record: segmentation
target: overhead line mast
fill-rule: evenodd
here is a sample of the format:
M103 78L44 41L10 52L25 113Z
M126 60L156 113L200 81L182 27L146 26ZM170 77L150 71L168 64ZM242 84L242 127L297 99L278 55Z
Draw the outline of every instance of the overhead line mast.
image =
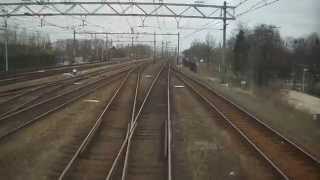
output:
M81 34L98 35L107 35L105 36L112 35L142 35L147 36L147 35L154 36L154 40L152 41L134 41L137 42L153 42L154 44L154 50L153 59L155 62L156 56L156 36L177 36L177 52L178 50L177 57L177 62L178 64L178 59L180 48L180 33L159 33L153 32L155 33L141 32L105 32L91 32L84 31L80 32L76 32L76 34ZM113 41L116 42L126 42L128 41ZM132 43L132 47L133 45L133 39L132 40L128 42L130 42ZM134 37L132 36L132 38Z
M53 1L55 2L33 2L0 3L1 10L0 17L6 18L20 16L28 17L29 16L34 16L43 18L47 16L79 16L83 17L92 16L123 16L144 17L143 23L146 17L172 17L176 19L186 18L199 19L211 19L222 20L223 24L223 51L222 64L225 65L225 54L226 28L228 20L234 20L238 17L249 12L277 2L278 0L262 0L242 13L235 15L235 9L250 0L242 0L235 6L228 6L225 0L223 6L218 5L196 4L175 3L151 2L153 3L145 2L136 2L132 1L127 2L93 1L83 1L61 2ZM168 10L165 12L158 13L159 8ZM129 13L128 10L135 8L137 11ZM93 10L89 10L89 6L97 6ZM177 51L179 52L179 38L180 34L178 32L178 47ZM109 9L109 11L102 11L104 7ZM114 7L120 6L121 12ZM196 12L191 15L187 13L190 11ZM127 7L124 10L122 7L123 5ZM60 7L64 5L64 9ZM78 8L82 11L77 11ZM180 8L180 11L176 10ZM178 57L177 62L178 64Z
M211 19L223 19L223 17L219 11L219 9L221 13L225 7L228 12L227 20L235 20L234 12L235 6L226 6L198 4L170 3L158 3L136 2L117 2L85 1L74 1L72 2L31 2L9 3L0 3L0 7L10 10L6 13L0 11L0 17L21 16L92 16L128 16L151 17L163 17L186 18ZM123 5L137 9L137 12L128 12L130 8L126 8L122 11L117 10L116 6L118 7ZM90 10L88 6L96 6L95 10ZM161 9L167 9L167 11L159 13L158 10ZM187 13L191 11L196 12L194 15L190 15ZM68 6L63 9L59 9L61 5ZM49 12L48 7L54 7L55 11L51 9ZM103 8L108 8L109 11L103 11ZM21 9L25 10L21 13ZM176 10L179 8L181 10Z

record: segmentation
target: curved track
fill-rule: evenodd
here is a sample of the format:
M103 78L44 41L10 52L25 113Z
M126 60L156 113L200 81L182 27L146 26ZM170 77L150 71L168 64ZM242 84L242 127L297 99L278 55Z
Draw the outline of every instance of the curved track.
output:
M309 153L293 142L286 138L276 131L240 107L221 95L215 92L207 86L183 73L176 71L176 76L189 88L207 104L232 127L256 150L261 157L267 161L278 174L278 175L284 179L306 179L310 180L315 179L320 179L320 164L318 160Z
M150 87L146 97L135 118L131 124L131 131L128 132L129 136L123 166L121 173L116 173L113 179L123 179L121 180L130 179L167 179L169 175L166 172L170 173L171 178L171 163L170 166L165 162L171 162L171 160L171 151L168 151L168 132L170 132L171 137L171 130L168 131L168 120L170 110L167 108L170 108L168 96L168 89L169 85L167 84L169 81L166 75L168 74L167 68L164 68L157 76L151 87ZM170 155L170 161L168 161L168 152ZM168 171L166 167L170 168Z

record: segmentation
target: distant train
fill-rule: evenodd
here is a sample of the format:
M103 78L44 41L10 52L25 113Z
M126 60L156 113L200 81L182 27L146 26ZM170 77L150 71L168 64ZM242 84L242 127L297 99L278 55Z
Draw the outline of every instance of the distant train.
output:
M197 63L193 61L188 59L189 58L184 57L182 60L183 66L187 67L192 71L196 73L197 71L197 67L198 67Z

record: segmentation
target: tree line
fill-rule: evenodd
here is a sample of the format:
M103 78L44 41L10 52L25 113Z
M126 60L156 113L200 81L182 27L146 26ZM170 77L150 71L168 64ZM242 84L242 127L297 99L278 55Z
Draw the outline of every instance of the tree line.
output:
M196 41L192 43L191 47L183 52L183 55L191 61L198 61L202 59L206 62L214 65L216 71L227 76L228 81L234 84L240 84L241 81L246 81L250 87L268 87L276 84L285 85L291 88L302 90L302 86L306 92L318 95L320 95L320 50L319 35L316 33L312 33L305 37L297 38L282 38L277 27L270 25L261 24L251 29L240 25L238 29L227 42L227 48L225 49L226 59L226 63L221 63L222 52L221 45L217 45L210 35L207 36L205 41Z
M35 68L43 66L49 66L55 64L55 59L54 52L52 48L50 40L48 35L43 33L37 32L28 32L25 28L19 29L18 27L11 29L5 31L1 31L0 38L0 68L2 72L5 68L5 41L7 41L9 65L9 70L14 71L18 69Z
M75 59L85 62L100 61L106 61L112 58L120 58L133 56L137 58L149 57L152 53L152 49L150 46L139 44L134 45L133 47L129 45L125 46L112 46L111 42L100 39L75 39L62 39L51 42L48 34L39 32L27 31L27 29L15 27L16 28L11 28L6 31L0 31L0 71L5 71L5 42L7 41L8 47L9 71L18 71L24 69L35 69L47 66L53 66L58 64L73 63Z

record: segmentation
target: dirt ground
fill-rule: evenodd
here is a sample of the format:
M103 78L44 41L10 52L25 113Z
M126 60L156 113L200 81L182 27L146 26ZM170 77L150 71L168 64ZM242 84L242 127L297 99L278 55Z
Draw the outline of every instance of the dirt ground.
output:
M198 180L199 179L204 180L219 179L223 180L234 179L266 179L277 179L264 161L257 157L256 153L245 143L237 135L234 130L227 125L218 117L211 112L209 108L200 101L190 90L185 87L176 87L174 90L175 113L174 118L174 158L175 176L177 180L190 179ZM180 81L174 79L174 86L178 85L183 85Z
M145 105L140 117L138 120L138 124L135 132L131 142L130 150L130 154L128 162L128 169L127 180L161 180L166 179L166 161L164 157L163 146L163 132L164 122L167 116L166 95L166 70L163 70L158 80L154 86L153 90L150 94L149 98ZM155 71L154 71L152 79L156 78L156 74L160 68L159 68ZM147 82L143 82L143 83L151 84Z
M102 117L102 122L97 132L86 150L76 161L72 167L70 172L65 179L72 180L72 179L79 180L87 180L104 179L107 173L110 169L113 162L120 148L126 134L128 125L131 115L133 100L136 84L137 73L132 73L128 78L126 82L120 91L117 97L113 102L106 113Z
M121 83L118 81L102 88L70 104L63 109L53 113L38 121L30 126L23 129L11 136L0 141L0 169L1 179L15 179L38 179L43 180L52 179L56 179L58 175L64 167L89 131L92 126L116 88ZM153 72L149 70L154 68L154 67L146 68L146 72Z
M79 132L87 132L94 122L94 121L110 97L113 91L119 84L118 81L96 91L96 92L82 98L63 109L52 114L35 123L31 126L21 130L17 133L0 142L0 169L1 179L37 179L44 180L52 178L53 175L56 175L55 169L60 166L61 160L66 158L65 156L67 147L73 144L76 148L78 145L79 139L83 139L85 134L79 134Z
M220 84L220 81L215 74L212 67L205 66L203 65L196 74L192 72L185 68L183 70L201 80L213 88L217 91L243 107L263 121L281 133L288 138L296 142L320 159L320 123L313 120L311 114L297 109L288 104L283 103L280 93L274 93L274 96L265 97L258 94L254 94L250 91L246 91L236 87L226 87Z

